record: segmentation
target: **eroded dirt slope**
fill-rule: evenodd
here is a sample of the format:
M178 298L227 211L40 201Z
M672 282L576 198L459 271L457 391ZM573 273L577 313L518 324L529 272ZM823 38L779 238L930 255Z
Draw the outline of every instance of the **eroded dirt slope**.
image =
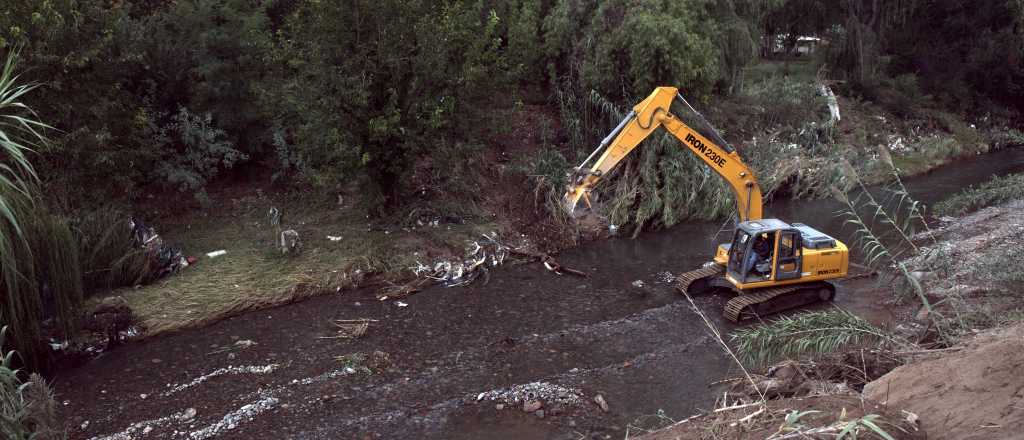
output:
M902 366L866 386L864 394L866 398L894 407L904 408L919 415L922 427L937 438L960 439L1019 439L1024 431L1024 380L1021 375L1024 364L1024 324L1013 327L993 331L977 336L960 349L939 357Z

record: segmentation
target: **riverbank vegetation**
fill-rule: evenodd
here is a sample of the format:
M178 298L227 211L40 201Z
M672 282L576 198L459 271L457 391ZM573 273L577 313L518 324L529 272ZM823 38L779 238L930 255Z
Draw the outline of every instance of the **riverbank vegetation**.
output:
M144 254L124 232L133 214L171 232L191 256L227 247L230 255L201 272L126 294L133 306L148 308L143 318L172 308L179 324L222 314L246 293L205 306L206 292L231 290L265 296L301 282L322 288L340 287L331 274L400 271L422 258L457 254L466 240L483 232L524 233L552 249L575 242L575 229L553 218L568 167L579 163L632 105L658 85L676 85L746 156L771 194L826 195L827 164L841 157L868 171L880 145L891 151L901 172L920 171L960 156L1021 143L1011 126L1024 102L1023 4L1008 1L978 6L943 0L925 2L778 0L766 2L719 0L604 2L585 0L318 2L297 0L224 0L87 2L14 0L0 15L0 51L19 54L21 79L40 86L10 102L26 102L39 122L53 127L32 154L8 152L3 161L12 183L40 176L32 199L6 191L4 216L22 215L25 228L8 216L0 246L5 284L0 318L12 327L12 341L29 364L35 365L45 337L68 338L90 297L153 281ZM660 137L641 149L597 189L600 212L612 223L630 232L729 214L733 202L722 183L671 141ZM285 203L306 246L295 258L273 256L276 239L263 211ZM676 109L693 126L707 130L688 110ZM41 324L50 318L59 332L45 333ZM345 235L335 248L325 239Z

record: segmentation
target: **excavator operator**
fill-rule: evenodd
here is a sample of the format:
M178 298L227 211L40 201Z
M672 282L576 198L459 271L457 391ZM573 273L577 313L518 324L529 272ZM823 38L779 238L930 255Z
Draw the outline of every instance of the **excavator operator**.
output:
M770 265L768 264L771 260L771 252L772 234L766 232L757 235L752 247L753 251L748 257L747 262L746 272L763 276L770 272Z

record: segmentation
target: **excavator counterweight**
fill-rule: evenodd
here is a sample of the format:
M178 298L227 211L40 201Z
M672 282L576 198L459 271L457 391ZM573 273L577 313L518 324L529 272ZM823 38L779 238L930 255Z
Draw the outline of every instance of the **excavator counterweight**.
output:
M848 270L848 249L843 243L807 225L763 218L762 194L753 171L745 164L736 149L731 147L683 97L675 87L658 87L629 113L584 162L570 172L570 184L564 197L567 208L573 212L581 200L591 208L590 193L598 182L660 126L682 143L684 148L696 155L729 184L736 201L737 226L731 243L719 245L714 258L706 267L685 273L677 277L678 287L683 293L700 293L724 289L736 295L726 305L725 316L735 322L747 317L767 314L821 300L832 300L836 288L827 281L845 277ZM670 111L674 101L683 104L691 110L707 125L716 141L712 141L687 125ZM596 157L594 164L587 166Z

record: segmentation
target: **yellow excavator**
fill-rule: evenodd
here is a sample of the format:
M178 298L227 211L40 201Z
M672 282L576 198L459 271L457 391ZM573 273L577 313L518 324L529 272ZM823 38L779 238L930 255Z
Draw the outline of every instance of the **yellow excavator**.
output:
M564 198L571 213L582 199L589 209L591 203L589 195L594 186L645 139L661 127L680 141L684 148L695 154L731 185L737 204L737 225L730 243L720 244L712 261L702 268L681 274L676 279L678 289L685 293L696 294L719 290L730 291L734 296L726 304L724 316L734 322L820 301L831 301L835 293L835 286L829 281L847 276L849 260L848 248L840 241L802 223L787 223L777 219L763 219L762 193L755 176L739 155L682 96L675 87L659 87L632 110L587 159L570 173L570 183ZM706 125L717 142L713 142L688 126L670 111L671 105L677 101L687 107ZM590 167L586 166L599 152L600 156Z

